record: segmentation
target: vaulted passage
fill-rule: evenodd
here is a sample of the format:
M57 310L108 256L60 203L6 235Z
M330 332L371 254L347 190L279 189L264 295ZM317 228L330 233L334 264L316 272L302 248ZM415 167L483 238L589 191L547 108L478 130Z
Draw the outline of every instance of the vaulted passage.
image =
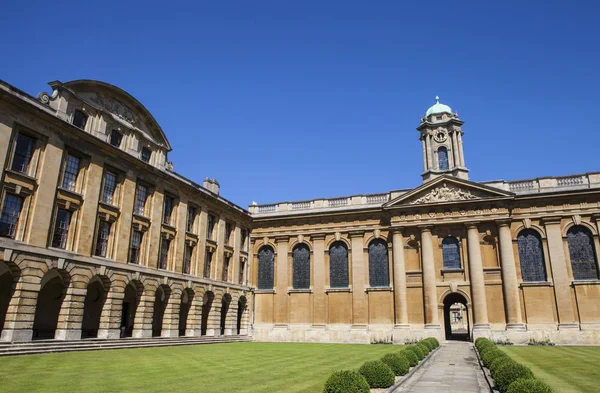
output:
M137 288L131 283L126 286L122 307L121 322L121 334L120 332L121 337L132 337L134 325L135 316L139 300Z
M154 337L161 336L164 316L165 311L168 303L168 299L170 295L170 291L166 288L162 286L158 286L156 293L153 311L152 328L152 336Z
M453 340L466 341L470 340L470 323L468 313L467 301L464 296L458 293L450 293L444 300L444 314L445 334L446 340Z
M60 274L55 270L51 270L43 277L37 303L33 327L33 339L53 339L55 335L60 311L63 301L66 287Z
M0 333L1 333L5 322L6 316L11 299L14 292L14 279L12 274L8 267L4 263L0 263Z
M236 332L238 335L241 334L243 317L246 309L246 305L247 301L245 296L241 296L238 301L238 306L236 322Z
M227 320L227 315L231 301L231 295L227 294L226 293L223 297L221 304L220 326L220 333L221 335L225 335L226 324Z
M185 336L187 328L187 322L193 298L193 292L191 289L187 289L182 292L179 319L179 336Z
M201 335L206 335L208 328L208 322L210 313L215 296L213 292L209 291L204 294L202 310L201 325Z
M84 303L84 308L82 328L82 338L94 338L98 336L98 332L102 310L106 299L106 291L100 279L96 277L88 284L87 291Z

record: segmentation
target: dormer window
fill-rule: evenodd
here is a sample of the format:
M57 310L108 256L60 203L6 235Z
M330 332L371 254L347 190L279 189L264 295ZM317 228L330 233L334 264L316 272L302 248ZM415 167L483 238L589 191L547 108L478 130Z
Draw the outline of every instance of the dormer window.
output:
M112 145L118 148L121 144L123 135L118 131L116 130L112 130L111 133L109 141L111 145Z
M141 151L141 160L147 163L149 163L151 156L151 151L149 148L145 147L143 147Z
M85 128L88 118L89 117L80 110L75 110L73 118L72 124L82 129L86 129Z

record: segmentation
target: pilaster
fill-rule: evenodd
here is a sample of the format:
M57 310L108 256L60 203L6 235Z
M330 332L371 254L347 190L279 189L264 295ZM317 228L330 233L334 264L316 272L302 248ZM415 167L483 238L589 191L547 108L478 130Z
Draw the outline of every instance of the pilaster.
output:
M433 241L431 231L432 226L420 226L421 234L421 250L422 260L424 297L425 309L425 328L432 328L437 329L441 328L438 315L438 305L436 283L435 260L434 261Z
M289 240L287 236L280 236L275 239L276 242L277 252L275 264L275 284L276 292L274 296L274 320L276 325L287 325L289 322L288 297L289 282L288 263L288 258Z
M313 325L324 326L327 324L327 300L325 292L325 280L327 273L325 269L325 262L324 258L325 252L325 234L311 235L311 237L313 244L313 249L314 267L313 271L314 273L313 286L314 292L312 296L313 302Z
M368 313L366 293L365 291L366 287L365 281L367 264L364 261L364 252L363 248L364 242L364 231L351 231L349 235L351 242L352 274L352 303L353 327L358 328L366 327L368 323Z
M469 270L471 288L474 318L473 330L490 330L488 319L486 295L483 268L478 227L478 223L466 223L468 235L468 244Z
M503 285L505 308L507 316L507 329L524 329L522 318L520 301L518 289L518 284L516 266L514 256L511 231L510 228L510 220L505 220L501 221L497 221L499 236L502 281Z

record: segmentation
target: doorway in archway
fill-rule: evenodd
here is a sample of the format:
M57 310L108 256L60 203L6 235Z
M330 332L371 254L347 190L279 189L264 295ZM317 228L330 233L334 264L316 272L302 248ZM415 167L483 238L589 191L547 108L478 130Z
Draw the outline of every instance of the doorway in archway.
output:
M446 340L470 341L470 325L467 300L464 296L459 293L450 293L444 300L444 314L445 334Z

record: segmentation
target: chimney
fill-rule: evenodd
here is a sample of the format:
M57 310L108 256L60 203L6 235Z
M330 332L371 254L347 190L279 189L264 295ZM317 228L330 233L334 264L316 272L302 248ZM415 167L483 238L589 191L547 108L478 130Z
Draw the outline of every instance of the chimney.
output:
M220 191L220 186L219 182L215 179L212 179L208 177L204 179L203 187L215 194L219 195Z

